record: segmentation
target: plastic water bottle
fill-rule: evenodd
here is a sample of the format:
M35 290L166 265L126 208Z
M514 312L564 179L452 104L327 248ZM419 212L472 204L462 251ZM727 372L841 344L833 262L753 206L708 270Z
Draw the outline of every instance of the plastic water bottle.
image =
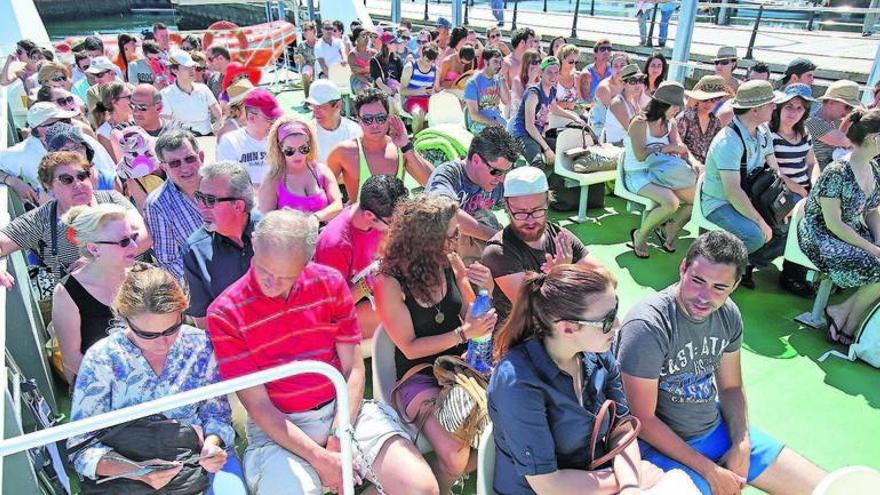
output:
M484 336L473 338L469 340L466 358L468 364L480 373L487 374L490 372L492 365L492 334L490 333ZM480 317L489 311L492 307L492 302L487 289L481 289L471 308L471 317Z

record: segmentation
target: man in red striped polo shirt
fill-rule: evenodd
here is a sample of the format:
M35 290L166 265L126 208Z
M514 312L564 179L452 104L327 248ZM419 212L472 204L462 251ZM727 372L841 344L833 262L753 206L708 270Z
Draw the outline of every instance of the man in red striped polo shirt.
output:
M254 255L248 272L224 291L208 308L207 323L222 377L228 379L299 360L318 360L334 366L346 379L351 400L351 420L355 428L355 469L366 479L375 483L369 471L374 473L387 493L439 493L438 485L430 469L401 425L396 413L387 405L363 400L365 369L360 349L361 338L347 282L338 271L311 262L317 239L317 221L299 212L285 209L268 213L256 227L253 234ZM337 425L335 391L330 381L321 375L307 374L280 380L241 391L238 396L250 416L247 426L249 445L244 457L246 477L252 492L258 494L322 494L322 486L335 492L341 488L341 459L338 439L332 433Z

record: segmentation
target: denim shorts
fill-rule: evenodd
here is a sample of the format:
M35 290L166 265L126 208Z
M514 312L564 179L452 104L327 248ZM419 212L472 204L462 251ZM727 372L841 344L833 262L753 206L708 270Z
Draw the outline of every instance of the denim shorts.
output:
M750 483L764 472L775 460L784 446L774 439L756 428L750 427L749 432L751 444L750 464L747 479ZM729 434L726 424L722 419L714 429L703 435L687 441L688 445L704 456L717 463L731 446ZM704 495L712 495L709 485L696 471L662 454L645 441L639 439L639 443L642 459L652 463L664 471L668 471L672 469L680 469L686 472Z

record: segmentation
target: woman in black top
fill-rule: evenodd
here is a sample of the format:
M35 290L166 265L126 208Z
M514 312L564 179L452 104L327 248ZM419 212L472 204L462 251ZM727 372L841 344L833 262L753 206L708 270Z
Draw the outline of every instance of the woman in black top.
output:
M480 318L472 318L467 311L475 297L469 281L491 291L493 287L491 273L477 262L466 269L455 251L460 235L457 216L458 204L448 197L420 195L407 200L397 208L381 252L382 260L376 286L377 309L386 332L395 345L395 361L399 380L413 366L432 363L439 355L460 355L465 351L467 339L489 333L497 320L493 309ZM440 424L426 405L439 394L440 389L429 368L404 380L397 389L392 404L406 420L425 425L421 429L438 456L433 468L440 484L441 493L446 493L454 481L464 473L475 469L476 453L469 446L453 438Z
M81 360L89 347L106 336L113 316L109 306L116 296L129 268L133 266L138 248L138 234L132 230L129 213L125 208L111 203L92 206L76 206L65 213L64 220L69 226L65 235L86 260L82 267L74 271L56 286L53 297L53 325L60 344L65 378L71 383L78 372Z

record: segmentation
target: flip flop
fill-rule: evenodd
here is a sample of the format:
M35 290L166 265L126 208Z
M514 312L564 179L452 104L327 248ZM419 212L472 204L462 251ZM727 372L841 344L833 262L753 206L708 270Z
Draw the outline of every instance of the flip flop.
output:
M670 248L667 243L667 237L665 229L665 225L663 225L654 229L654 233L660 242L660 249L668 253L675 253L676 249L674 247Z
M648 254L643 255L638 253L636 247L635 236L639 229L632 229L630 233L631 237L631 242L626 244L628 248L632 249L633 253L636 257L641 259L645 259L650 258Z
M823 311L828 323L828 329L826 333L826 338L830 343L848 346L852 344L853 337L843 332L838 326L826 308Z

